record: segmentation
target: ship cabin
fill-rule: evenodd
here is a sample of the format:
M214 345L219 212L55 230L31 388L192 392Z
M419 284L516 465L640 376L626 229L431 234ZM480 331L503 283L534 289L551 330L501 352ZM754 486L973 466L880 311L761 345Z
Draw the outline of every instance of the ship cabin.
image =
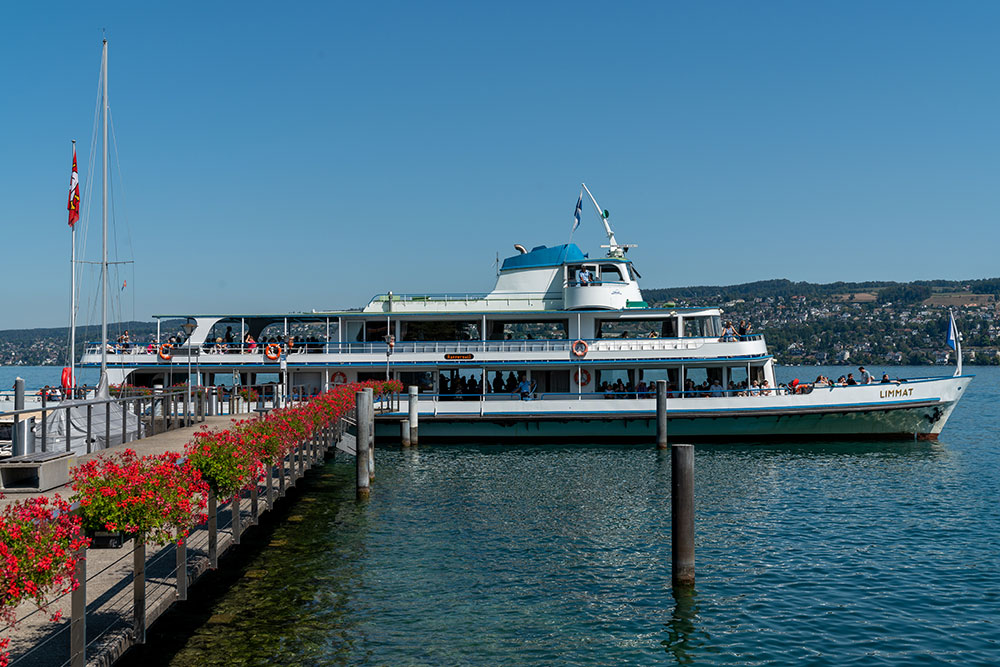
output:
M362 310L297 313L176 316L159 314L156 340L109 346L108 366L113 381L149 386L187 381L189 363L194 382L213 384L281 382L318 392L334 384L390 376L443 399L512 399L523 380L530 384L533 398L640 397L651 395L656 380L667 380L674 396L702 397L710 386L721 386L727 394L739 394L755 381L775 386L772 360L762 336L725 337L723 314L719 308L649 307L638 288L639 275L631 261L622 257L589 258L574 244L524 249L503 261L493 291L483 294L384 294L374 297ZM84 366L100 365L100 345L89 344L81 361Z

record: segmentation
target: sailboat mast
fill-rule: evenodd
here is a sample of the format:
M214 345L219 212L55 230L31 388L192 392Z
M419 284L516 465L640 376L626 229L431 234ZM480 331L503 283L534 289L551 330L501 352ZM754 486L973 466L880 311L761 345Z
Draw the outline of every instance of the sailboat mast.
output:
M76 229L75 223L71 227L71 288L70 311L70 333L69 362L71 385L74 389L76 384L75 371L75 361L74 357L75 353L76 333L76 274L75 270L76 258L76 245L75 241ZM75 148L75 140L73 140L74 168L74 172L76 171Z
M101 264L102 286L102 339L101 374L102 380L107 374L107 348L108 344L107 331L107 308L108 298L107 294L108 276L107 246L108 228L107 220L108 206L108 86L107 63L108 58L107 47L108 49L106 38L103 42L102 57L102 89L103 141L102 168L102 260Z

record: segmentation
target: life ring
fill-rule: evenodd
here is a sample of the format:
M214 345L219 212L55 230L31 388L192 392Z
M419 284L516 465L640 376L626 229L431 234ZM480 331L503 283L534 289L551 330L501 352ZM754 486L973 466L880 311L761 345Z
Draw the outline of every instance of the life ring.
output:
M587 353L589 348L587 343L583 340L579 339L572 344L571 349L574 355L578 357L584 357Z
M172 357L170 350L171 350L172 346L168 343L163 343L159 348L158 355L162 360L169 361Z
M73 380L71 371L69 367L64 367L62 371L61 378L61 385L66 389L70 389L73 384Z
M272 361L276 360L280 357L281 351L281 345L274 343L269 343L265 348L264 352L266 357Z
M590 384L591 380L591 376L590 372L586 369L579 369L574 375L574 382L579 386L586 386Z
M346 375L342 372L339 371L334 373L331 377L331 382L334 384L344 384L348 381Z

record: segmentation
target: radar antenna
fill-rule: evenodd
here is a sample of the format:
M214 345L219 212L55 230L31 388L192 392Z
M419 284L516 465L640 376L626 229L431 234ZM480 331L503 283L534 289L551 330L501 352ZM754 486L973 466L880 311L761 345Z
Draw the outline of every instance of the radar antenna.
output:
M636 246L633 244L620 245L616 240L615 235L609 224L609 212L605 209L601 208L592 194L585 184L581 183L582 187L592 201L605 228L608 239L608 245L602 245L603 248L608 248L608 257L617 258L623 258L628 249Z

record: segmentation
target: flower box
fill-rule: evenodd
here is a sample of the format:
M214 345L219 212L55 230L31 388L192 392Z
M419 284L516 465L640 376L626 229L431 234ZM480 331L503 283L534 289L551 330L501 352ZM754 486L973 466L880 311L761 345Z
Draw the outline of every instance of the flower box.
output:
M123 531L93 531L86 534L91 540L90 549L116 549L121 548L127 538Z

